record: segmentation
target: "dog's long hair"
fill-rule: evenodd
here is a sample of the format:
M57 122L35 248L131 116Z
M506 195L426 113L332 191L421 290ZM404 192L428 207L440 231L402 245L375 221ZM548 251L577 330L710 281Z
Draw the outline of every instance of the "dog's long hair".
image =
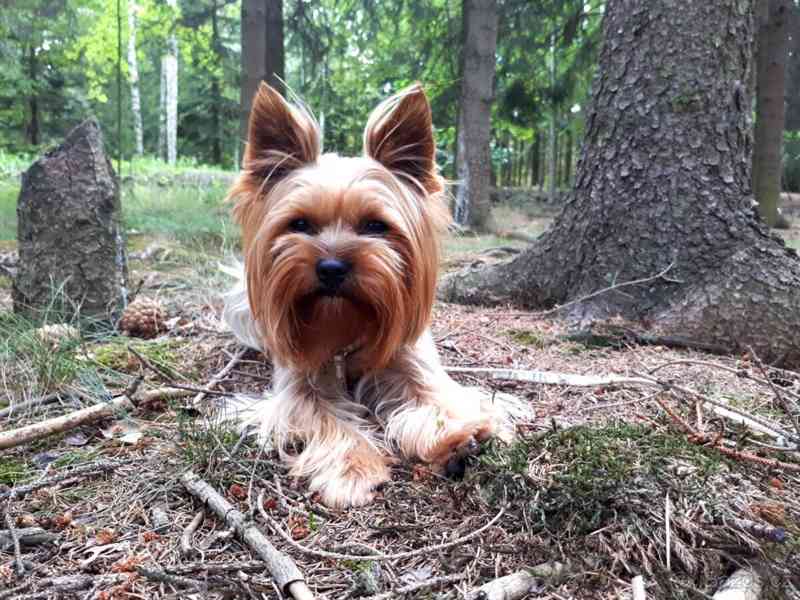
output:
M369 118L364 134L364 156L356 159L320 154L319 126L308 111L290 105L273 89L263 84L254 100L243 171L229 194L236 202L233 215L241 226L250 305L265 345L276 360L306 372L315 372L339 350L360 341L360 349L354 360L360 370L376 370L385 367L400 348L418 339L428 325L434 299L439 257L439 236L449 223L441 179L436 170L429 104L417 85L380 104ZM354 272L340 298L319 297L314 267L321 258L335 256L352 263ZM385 236L363 235L359 227L373 220L387 225ZM314 237L292 230L291 223L304 219L316 229Z

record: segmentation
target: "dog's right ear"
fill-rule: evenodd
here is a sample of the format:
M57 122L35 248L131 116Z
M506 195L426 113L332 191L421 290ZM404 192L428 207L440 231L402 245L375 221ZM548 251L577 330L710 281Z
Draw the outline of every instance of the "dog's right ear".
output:
M278 180L291 171L316 161L320 153L320 139L319 128L315 120L305 109L291 105L273 88L262 81L253 99L248 128L248 138L243 160L243 169L251 176L261 180L263 188L264 183Z

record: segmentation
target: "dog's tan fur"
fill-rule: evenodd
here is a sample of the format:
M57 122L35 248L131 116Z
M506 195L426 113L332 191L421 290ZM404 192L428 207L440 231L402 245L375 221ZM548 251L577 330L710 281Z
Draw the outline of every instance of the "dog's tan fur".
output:
M460 447L480 441L508 425L508 406L494 405L480 394L457 385L442 369L428 328L434 299L439 259L439 238L450 222L441 179L437 172L430 107L421 86L414 85L379 105L369 118L364 135L364 155L355 159L320 153L320 129L308 112L288 104L276 91L263 83L253 103L243 171L229 194L236 202L234 214L243 231L244 284L230 294L225 318L242 341L267 350L276 366L272 395L254 405L252 419L258 426L263 441L277 448L295 476L307 478L326 504L336 507L365 504L373 498L376 487L390 478L389 467L397 455L422 460L441 469ZM321 259L346 260L353 268L336 296L319 295L316 266ZM364 234L365 222L384 222L388 228L380 235ZM346 384L334 373L333 362L338 353L346 367ZM300 218L314 226L309 232L293 231L289 225Z

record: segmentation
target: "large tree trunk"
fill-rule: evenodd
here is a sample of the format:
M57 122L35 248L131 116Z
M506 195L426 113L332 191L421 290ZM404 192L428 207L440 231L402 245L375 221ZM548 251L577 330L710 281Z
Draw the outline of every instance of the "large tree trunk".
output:
M527 307L546 308L576 300L564 313L569 318L583 324L620 315L655 334L689 336L736 351L751 345L767 359L800 363L800 263L796 253L771 234L755 214L750 188L751 108L748 86L753 31L751 3L738 1L688 2L681 0L608 0L604 21L604 43L586 126L586 137L577 170L575 188L551 227L537 241L510 263L456 273L442 281L441 296L446 300L473 303L513 303ZM612 285L646 278L648 282L578 300ZM668 269L666 276L653 276Z
M283 0L242 0L241 9L241 46L240 131L242 143L248 138L247 129L252 100L261 81L265 81L283 94L284 62Z
M492 105L494 93L495 56L498 21L496 0L463 0L463 52L461 93L458 129L457 176L459 183L456 195L454 215L456 222L477 231L485 231L493 229L489 191L491 175L490 126Z
M132 112L134 128L135 146L135 154L140 156L144 153L143 144L143 130L141 110L138 67L138 63L136 51L136 34L137 30L136 13L137 8L135 2L129 0L128 5L128 25L129 29L128 46L128 63L131 92Z
M782 148L785 110L785 76L788 40L788 24L792 7L789 0L756 0L758 32L757 36L758 46L756 66L757 77L755 141L753 159L753 191L758 202L760 215L769 226L775 226L778 216L778 204L781 190L782 160Z

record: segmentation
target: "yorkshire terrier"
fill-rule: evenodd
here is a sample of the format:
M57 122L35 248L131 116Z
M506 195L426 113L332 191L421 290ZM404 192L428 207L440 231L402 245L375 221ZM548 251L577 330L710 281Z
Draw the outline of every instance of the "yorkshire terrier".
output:
M228 295L224 317L238 338L248 345L266 351L274 363L273 391L250 407L251 422L257 426L261 441L277 449L292 475L308 479L309 489L330 507L359 506L371 501L380 485L390 479L390 466L398 456L423 461L441 473L492 435L509 436L521 405L507 399L495 402L474 389L461 387L447 375L440 362L429 330L439 263L439 239L450 223L442 178L438 175L430 106L421 85L414 84L377 106L366 123L362 157L348 158L321 153L320 128L307 109L287 103L276 90L262 83L253 101L242 171L228 195L235 201L234 216L242 231L244 270L239 286Z

